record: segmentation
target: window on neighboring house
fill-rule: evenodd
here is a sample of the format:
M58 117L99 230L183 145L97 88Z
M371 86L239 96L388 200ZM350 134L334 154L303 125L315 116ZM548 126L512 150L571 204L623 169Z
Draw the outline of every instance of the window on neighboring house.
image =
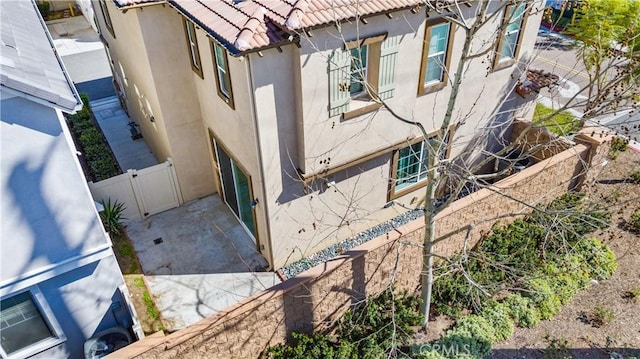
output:
M330 116L342 115L343 119L348 119L374 110L380 107L380 104L374 101L375 97L385 100L392 98L395 91L395 72L400 36L390 37L384 34L346 42L344 48L334 50L329 59L329 112Z
M515 63L518 53L525 14L526 4L524 2L518 5L508 5L505 9L505 15L503 21L503 29L498 42L496 55L494 63L494 68L501 68L509 66Z
M212 41L212 50L216 72L216 83L218 95L232 108L234 108L234 104L232 88L228 63L228 58L226 49L219 44Z
M34 354L58 344L65 339L57 323L51 314L39 290L32 288L32 289L4 299L0 300L0 313L1 351L3 357L21 357ZM48 317L42 312L49 313Z
M425 31L425 39L422 57L422 61L418 93L422 94L438 90L446 86L448 78L448 70L450 62L454 31L454 28L451 23L447 22L443 19L440 19L428 26Z
M115 34L113 26L111 20L107 5L106 4L105 0L99 0L99 4L102 12L105 25L110 33L115 39Z
M192 69L196 73L203 79L203 75L200 57L197 40L196 31L193 22L183 18L183 20L190 59Z

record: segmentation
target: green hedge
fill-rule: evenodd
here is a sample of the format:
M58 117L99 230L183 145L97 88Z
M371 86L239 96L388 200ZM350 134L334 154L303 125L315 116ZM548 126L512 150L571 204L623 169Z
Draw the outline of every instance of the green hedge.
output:
M67 116L67 122L79 148L83 155L88 167L89 173L93 180L98 181L116 176L121 172L108 144L92 119L92 115L88 97L86 94L81 94L83 104L83 108L73 115Z

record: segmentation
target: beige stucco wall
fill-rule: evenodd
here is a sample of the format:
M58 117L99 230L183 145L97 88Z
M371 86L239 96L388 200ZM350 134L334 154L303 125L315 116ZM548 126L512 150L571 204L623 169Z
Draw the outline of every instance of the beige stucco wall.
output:
M418 77L425 22L424 8L422 13L401 12L392 19L382 16L368 18L368 24L343 24L339 31L333 27L313 30L312 37L303 37L300 49L292 46L284 47L282 53L272 50L263 51L264 57L251 55L257 112L262 146L269 218L275 269L317 251L406 211L399 205L383 209L388 200L388 185L391 172L391 152L382 153L379 157L316 181L306 188L297 176L296 167L304 167L307 174L314 173L325 167L318 161L330 158L330 168L419 135L417 130L396 120L386 110L342 122L340 116L328 117L328 56L332 50L355 38L359 32L361 37L387 32L392 36L401 36L396 75L396 95L387 103L397 112L412 120L421 121L428 132L440 128L451 88L417 97ZM498 71L488 71L486 58L477 58L467 68L454 116L455 121L463 123L456 133L456 145L452 149L452 156L457 156L463 151L468 152L472 137L481 132L500 110L504 99L497 96L504 94L506 106L519 106L526 102L512 92L520 70L517 64ZM525 26L519 59L530 57L538 25ZM457 67L464 41L464 30L457 28L450 69ZM484 38L473 43L479 49L483 40L491 39L503 16L497 16L482 34ZM409 206L423 194L421 189L395 200ZM529 23L538 24L539 14L528 18ZM514 113L506 113L511 117L527 109ZM494 137L480 136L485 141Z
M183 196L187 200L216 192L216 180L209 131L226 147L233 158L251 176L253 196L260 201L254 209L260 250L276 269L406 211L398 205L387 208L392 152L386 152L373 159L305 185L299 180L296 169L301 167L307 175L326 167L319 162L329 160L331 168L420 135L416 129L395 119L385 110L344 121L338 116L328 117L328 57L332 50L343 46L343 42L384 32L401 38L397 63L395 96L387 102L393 110L411 120L420 121L429 132L441 126L451 87L421 96L417 94L426 16L424 8L416 14L406 11L397 12L391 20L383 15L368 18L368 23L345 23L338 29L331 27L312 30L312 37L303 36L300 48L290 45L245 56L228 58L235 105L234 110L218 97L209 37L200 29L196 29L204 79L191 70L181 16L169 6L154 5L121 13L109 2L117 37L120 32L127 34L127 41L117 41L110 49L115 65L115 73L126 72L118 79L126 92L131 116L141 125L143 133L160 161L171 155L174 159ZM521 67L516 65L497 71L488 71L491 55L473 60L466 70L453 121L463 123L456 133L451 155L473 153L469 148L480 149L490 145L492 136L480 136L481 142L470 142L495 116L506 98L505 108L526 103L511 93ZM541 13L528 17L529 26L525 26L519 59L530 57ZM464 40L464 31L458 27L455 37L450 70L457 68ZM503 17L499 14L473 44L479 49L485 40L492 43L495 30ZM422 192L418 190L395 200L409 207ZM151 114L156 122L148 121Z
M187 201L205 196L214 192L215 187L212 181L202 179L211 177L211 166L208 157L206 137L202 129L201 114L193 80L194 74L190 66L184 33L180 16L168 7L159 5L129 10L125 12L118 10L111 1L107 1L115 33L115 40L105 26L101 11L97 11L97 18L104 37L107 42L115 79L125 94L129 115L140 127L146 141L149 145L158 161L162 162L169 157L173 158L183 199ZM94 8L100 9L98 3L94 1ZM175 44L169 48L166 44ZM150 120L153 115L154 121Z

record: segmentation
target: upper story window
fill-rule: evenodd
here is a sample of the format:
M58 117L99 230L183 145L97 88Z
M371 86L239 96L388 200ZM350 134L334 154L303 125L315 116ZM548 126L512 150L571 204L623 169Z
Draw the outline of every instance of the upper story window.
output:
M512 65L515 61L517 57L520 44L524 21L526 7L526 3L523 2L518 5L508 5L505 9L505 15L503 21L503 29L500 35L497 47L497 51L493 67L498 69Z
M453 41L454 29L451 23L447 22L443 19L439 19L426 27L425 34L425 41L422 56L422 61L418 93L422 94L441 89L446 86L448 79L448 71L450 63L452 45Z
M329 116L341 115L344 120L375 110L381 106L374 100L378 98L385 100L393 97L395 90L395 71L400 36L390 37L384 34L346 42L343 48L335 50L329 58Z
M365 84L367 77L367 60L368 46L364 45L350 50L351 54L350 80L349 89L350 95L352 98L361 95L365 92Z
M99 4L102 12L105 25L110 33L115 39L115 34L114 30L110 16L105 0L99 0Z
M198 46L196 32L193 22L183 18L184 28L185 26L185 32L190 58L191 66L194 72L198 74L203 79L203 75L202 68Z
M4 357L25 357L47 349L62 342L65 338L37 287L32 289L4 299L0 300L0 325L1 337L0 354Z
M212 41L211 43L216 75L216 83L218 95L232 108L234 108L234 103L228 60L228 55L226 49L219 44Z

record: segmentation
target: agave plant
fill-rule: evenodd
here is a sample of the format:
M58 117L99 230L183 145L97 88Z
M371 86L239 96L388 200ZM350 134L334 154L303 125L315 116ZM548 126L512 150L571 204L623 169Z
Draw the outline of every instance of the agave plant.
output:
M105 228L107 232L113 235L121 235L123 227L122 221L126 219L123 215L123 213L126 208L123 203L117 201L111 202L110 198L105 202L104 200L100 201L104 208L104 210L100 212L100 217Z

